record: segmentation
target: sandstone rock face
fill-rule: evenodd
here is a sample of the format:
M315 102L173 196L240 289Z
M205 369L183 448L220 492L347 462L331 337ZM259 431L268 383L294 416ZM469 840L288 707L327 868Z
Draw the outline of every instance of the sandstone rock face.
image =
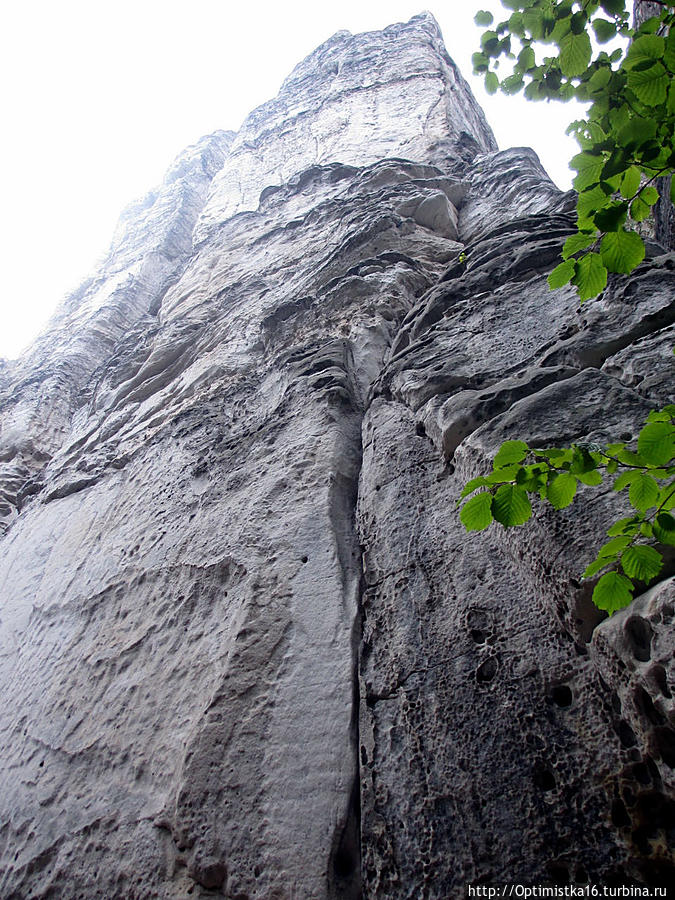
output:
M219 132L184 153L159 189L124 215L108 258L60 312L30 353L0 369L0 499L5 530L0 542L0 735L0 895L9 898L455 898L470 884L522 882L661 884L673 877L673 725L672 584L666 577L622 615L602 623L579 579L599 528L616 514L618 498L609 490L555 515L541 509L527 528L468 537L454 505L463 481L483 468L506 436L557 443L635 434L648 409L670 399L675 288L672 255L651 259L579 311L571 291L548 292L545 278L573 224L574 197L557 192L530 149L498 151L479 108L445 51L434 19L425 15L373 35L338 34L297 67L275 100L252 113L237 136Z

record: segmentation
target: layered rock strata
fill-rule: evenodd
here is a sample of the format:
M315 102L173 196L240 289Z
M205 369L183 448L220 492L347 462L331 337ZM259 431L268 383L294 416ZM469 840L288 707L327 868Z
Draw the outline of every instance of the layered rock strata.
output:
M530 149L499 152L481 112L446 52L434 19L425 15L370 35L337 34L295 69L275 100L252 113L237 136L219 132L182 154L161 188L125 214L111 252L97 273L66 301L47 333L26 356L0 370L0 487L5 528L0 559L1 778L0 893L6 898L461 898L468 884L519 882L662 884L672 877L673 751L672 581L665 577L623 615L602 623L580 578L599 527L616 514L617 497L608 489L555 516L541 509L526 529L468 537L457 520L456 501L463 480L482 469L506 436L556 443L634 435L647 410L669 399L675 307L671 255L650 259L580 311L570 290L548 291L545 278L573 224L574 197L556 190Z

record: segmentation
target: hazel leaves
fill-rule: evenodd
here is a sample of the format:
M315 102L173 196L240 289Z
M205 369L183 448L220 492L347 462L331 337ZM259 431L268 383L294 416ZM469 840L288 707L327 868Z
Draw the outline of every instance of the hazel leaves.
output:
M675 426L673 422L675 406L668 406L664 410L651 412L638 437L636 453L621 444L610 445L607 449L609 461L626 469L615 477L612 490L619 492L628 490L629 502L635 510L635 515L618 520L610 527L608 534L612 539L601 547L595 559L585 570L583 577L590 578L607 569L594 588L593 599L597 606L611 613L625 606L632 600L635 582L649 584L662 570L663 556L653 543L675 546L675 520L668 511L675 503Z
M503 22L495 23L490 13L478 13L476 21L491 27L483 36L480 53L474 55L475 71L484 75L487 91L511 94L522 90L528 99L576 100L591 103L585 118L571 124L568 132L576 135L581 151L569 163L576 173L573 184L579 194L577 206L577 233L566 242L562 261L548 277L551 289L575 285L581 303L599 294L606 286L608 273L629 274L645 257L645 245L634 225L648 218L658 197L654 180L675 170L675 3L662 3L660 13L644 22L637 30L631 28L625 0L565 0L554 4L547 0L501 0L512 15ZM613 40L631 38L628 50ZM497 71L499 64L511 65L511 72ZM675 178L670 193L675 201Z
M604 543L583 574L583 578L599 578L593 592L594 604L610 613L630 603L637 583L648 584L660 573L664 559L657 545L675 546L675 518L671 512L675 507L675 405L651 412L639 435L634 450L622 442L604 446L581 444L566 448L531 449L523 440L505 441L494 456L492 473L472 479L465 485L460 501L482 488L461 507L460 518L468 531L482 531L495 521L507 528L524 524L532 515L531 494L558 510L564 509L572 504L581 486L597 486L604 483L604 477L613 477L612 489L626 496L635 513L613 523L608 531L609 540Z
M601 255L591 251L577 259L567 259L553 270L548 278L549 288L554 289L571 283L577 287L579 297L582 302L596 296L605 288L607 281L607 268Z

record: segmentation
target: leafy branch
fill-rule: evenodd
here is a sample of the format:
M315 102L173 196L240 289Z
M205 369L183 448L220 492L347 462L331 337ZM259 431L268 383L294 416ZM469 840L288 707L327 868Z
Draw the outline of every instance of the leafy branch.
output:
M606 286L608 273L630 273L645 257L644 239L633 227L647 219L660 194L652 182L675 171L675 18L675 2L660 2L661 12L635 29L631 28L625 0L501 0L511 16L494 26L492 13L481 10L474 19L479 26L492 26L481 36L481 50L473 55L474 72L484 75L487 92L523 93L529 99L589 102L586 118L573 122L567 130L576 136L581 151L569 163L577 173L573 185L578 192L577 231L565 243L561 262L549 276L549 285L555 289L571 282L577 289L580 302L598 295ZM610 52L594 49L594 44L619 43ZM497 72L501 62L510 65L510 72L500 79ZM671 200L675 200L675 179L671 185Z
M618 492L628 489L628 499L635 512L614 522L607 532L609 538L583 573L583 578L592 578L603 572L594 588L592 597L595 605L611 614L631 603L637 583L649 584L663 568L663 554L654 544L675 546L675 519L670 511L675 507L675 404L658 411L651 411L638 436L635 450L624 443L613 443L603 447L595 444L576 444L569 448L531 448L522 440L509 440L503 443L494 458L492 473L471 479L464 488L458 504L467 496L474 494L461 508L460 517L467 531L482 531L495 521L506 528L525 524L532 515L531 494L560 511L573 503L579 484L594 487L602 485L606 475L614 478L612 489Z

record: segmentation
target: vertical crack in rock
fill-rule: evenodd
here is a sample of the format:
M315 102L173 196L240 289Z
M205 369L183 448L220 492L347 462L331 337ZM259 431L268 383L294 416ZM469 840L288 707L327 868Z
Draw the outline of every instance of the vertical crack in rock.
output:
M673 661L667 630L674 611L667 577L623 615L602 623L579 579L596 537L619 512L621 497L609 490L555 515L540 510L526 528L466 535L455 504L464 480L485 470L500 441L518 436L537 444L631 439L650 408L670 400L673 370L673 256L656 254L579 311L571 289L549 292L545 278L573 224L574 195L558 192L529 148L499 151L430 14L373 34L336 34L294 69L276 98L252 113L236 136L218 132L181 154L160 188L126 212L103 267L66 301L44 337L21 360L0 366L0 681L7 696L0 715L0 893L6 897L307 898L445 898L463 895L468 883L668 884L673 874Z
M353 620L351 646L351 676L352 680L351 715L349 728L353 763L353 778L346 809L335 833L329 867L328 896L356 900L362 897L361 868L361 846L359 736L359 708L360 704L358 674L358 662L361 639L361 602L362 578L360 549L356 536L355 515L359 476L362 458L360 443L361 431L359 418L357 435L359 444L358 467L351 478L333 485L333 522L337 539L345 585L345 596L353 598L355 609Z
M346 809L335 833L329 866L328 896L348 900L359 900L362 896L361 876L359 730L358 650L361 639L361 600L362 576L360 548L357 540L355 516L359 476L362 463L361 431L362 415L361 393L353 352L351 346L346 367L349 378L351 402L355 414L352 429L352 441L354 445L354 464L349 474L337 473L331 485L330 502L330 517L335 537L343 580L343 594L352 608L351 663L351 681L352 689L350 722L349 726L353 768L352 781Z

